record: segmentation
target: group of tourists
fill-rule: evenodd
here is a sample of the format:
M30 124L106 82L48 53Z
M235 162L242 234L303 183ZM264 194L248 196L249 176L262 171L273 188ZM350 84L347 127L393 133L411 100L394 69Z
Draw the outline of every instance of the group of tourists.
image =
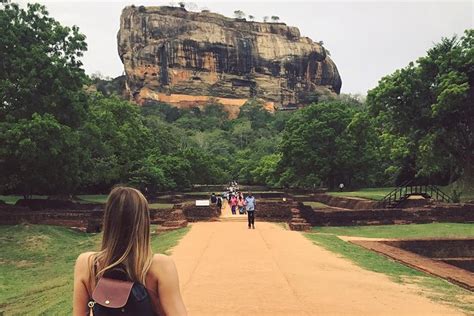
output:
M239 214L247 214L245 207L247 205L242 192L236 192L234 193L230 193L228 199L228 203L229 203L231 207L231 211L233 215L236 215L236 212L238 208Z
M254 220L255 216L254 214L256 207L256 200L252 193L248 191L248 194L245 198L243 193L238 190L238 186L237 182L233 181L227 189L227 191L218 196L213 192L210 199L212 204L215 204L218 209L222 209L224 200L230 206L232 215L236 215L238 210L240 215L248 214L248 228L255 228Z

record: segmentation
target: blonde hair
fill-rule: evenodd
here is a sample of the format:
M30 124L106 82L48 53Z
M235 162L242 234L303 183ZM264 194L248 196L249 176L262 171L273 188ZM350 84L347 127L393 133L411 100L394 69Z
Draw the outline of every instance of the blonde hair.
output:
M127 187L116 187L110 193L105 207L103 223L103 235L101 249L100 251L91 256L90 268L91 284L93 284L108 270L119 265L123 265L131 281L139 282L145 285L146 275L151 265L153 255L150 243L150 220L148 202L141 192L133 188Z

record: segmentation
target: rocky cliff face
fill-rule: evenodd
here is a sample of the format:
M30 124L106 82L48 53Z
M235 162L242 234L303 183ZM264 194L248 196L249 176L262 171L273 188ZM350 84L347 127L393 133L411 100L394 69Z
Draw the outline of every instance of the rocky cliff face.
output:
M169 7L137 7L131 6L124 9L121 16L120 29L118 35L118 51L125 68L127 88L131 99L138 103L142 103L147 100L157 100L181 106L188 106L206 102L212 97L224 105L232 113L250 98L262 99L268 108L303 104L308 102L314 94L338 94L341 87L341 79L335 65L323 47L306 37L301 37L298 28L287 26L282 23L268 23L250 22L228 18L211 12L189 12L181 8Z

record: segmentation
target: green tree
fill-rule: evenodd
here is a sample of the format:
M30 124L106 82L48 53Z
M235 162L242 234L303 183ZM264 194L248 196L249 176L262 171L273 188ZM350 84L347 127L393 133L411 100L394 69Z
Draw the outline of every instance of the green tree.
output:
M190 180L192 184L220 184L228 182L230 179L225 170L226 166L226 161L222 159L223 157L216 156L197 148L189 148L183 152L183 157L191 164L191 175Z
M141 113L145 116L157 116L161 117L165 121L170 123L175 121L181 117L185 113L178 108L165 103L160 102L156 102L146 102L142 105L141 109Z
M8 120L0 124L0 156L3 160L1 165L2 183L3 189L19 191L26 197L35 194L66 194L75 192L81 183L84 168L84 154L80 147L80 136L78 132L65 125L59 123L55 117L48 113L44 114L34 113L30 119Z
M168 181L165 176L163 169L159 166L159 155L151 154L147 156L132 164L130 175L128 181L129 185L139 188L143 192L152 192L161 191L169 188Z
M474 30L467 30L462 38L445 38L428 51L426 56L418 59L416 64L412 62L406 67L382 79L377 87L369 91L367 102L371 112L375 115L383 142L390 142L394 139L399 139L391 150L392 170L397 173L399 178L426 177L436 178L436 175L450 173L452 179L459 174L463 174L464 181L472 181L474 177L473 165L474 149L474 108L473 104L474 96L473 90L474 74Z
M84 35L80 34L77 27L65 27L50 17L44 6L37 4L28 4L24 10L16 4L5 4L0 11L0 67L0 167L2 178L1 186L12 191L28 195L35 193L49 194L54 193L64 194L73 192L79 187L84 176L85 164L88 159L86 151L80 150L81 135L78 129L82 125L87 112L87 104L83 86L86 80L80 59L87 47Z
M169 155L165 156L161 156L158 160L157 163L163 171L165 177L167 181L165 189L172 190L181 190L187 188L191 186L191 178L192 174L191 165L189 161L182 157L177 155Z
M85 78L80 59L87 48L85 41L85 36L79 33L79 29L75 25L71 28L63 26L58 22L49 16L45 7L39 4L27 4L26 9L22 9L16 4L6 4L0 12L0 28L2 32L0 39L0 105L0 121L4 121L7 116L11 116L17 119L30 119L34 113L50 113L62 124L78 127L85 112L85 98L82 88Z
M186 131L172 124L168 123L164 121L158 117L154 116L148 116L144 118L145 125L149 130L151 135L150 138L149 147L157 149L161 154L171 154L177 151L181 151L191 146L192 145L192 141Z
M272 121L272 114L267 111L264 107L262 103L255 100L250 100L244 104L241 108L239 113L238 118L243 118L248 119L251 123L251 129L257 129L266 128L268 124Z
M233 127L231 133L231 137L230 141L236 146L240 149L243 149L247 147L255 140L257 136L256 132L252 128L252 122L247 119L241 119L233 123Z
M260 159L255 167L252 172L254 179L253 179L255 183L264 184L270 186L276 186L278 183L277 169L281 158L280 154L272 154L270 155L264 156Z
M146 157L153 142L150 131L146 126L137 106L126 101L121 100L116 97L105 97L97 95L90 98L89 102L90 106L87 121L81 130L82 134L82 146L83 150L88 152L89 159L88 175L87 179L91 181L98 181L108 185L119 182L124 182L128 181L133 165L136 166L136 162L141 160ZM96 185L99 183L85 183L88 185ZM105 164L108 168L103 168Z
M354 105L337 101L314 104L296 112L287 123L283 133L280 147L281 153L281 159L278 165L278 172L280 176L280 183L285 186L290 185L300 187L310 187L319 186L322 182L331 188L335 188L339 182L343 182L348 186L359 186L363 184L354 182L363 178L365 169L360 171L359 167L372 162L367 160L366 155L362 155L366 150L366 145L358 139L356 130L360 129L361 124L352 122L358 110Z
M273 119L270 126L271 126L271 130L277 132L275 133L279 133L283 131L288 121L295 112L293 111L276 111L274 115Z

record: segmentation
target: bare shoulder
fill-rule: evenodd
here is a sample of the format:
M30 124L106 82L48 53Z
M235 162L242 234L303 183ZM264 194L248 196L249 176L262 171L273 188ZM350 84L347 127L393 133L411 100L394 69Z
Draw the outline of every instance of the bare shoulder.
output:
M152 262L152 265L174 265L174 263L173 259L169 256L162 254L154 254Z
M81 253L78 257L76 261L78 263L87 262L92 255L96 254L96 252L83 252L85 253Z
M163 273L168 273L176 270L175 264L173 259L169 256L162 254L155 254L153 257L151 268L152 271L159 274Z
M85 253L81 253L76 260L76 269L83 270L87 270L89 266L89 261L92 255L93 255L97 252L83 252Z

